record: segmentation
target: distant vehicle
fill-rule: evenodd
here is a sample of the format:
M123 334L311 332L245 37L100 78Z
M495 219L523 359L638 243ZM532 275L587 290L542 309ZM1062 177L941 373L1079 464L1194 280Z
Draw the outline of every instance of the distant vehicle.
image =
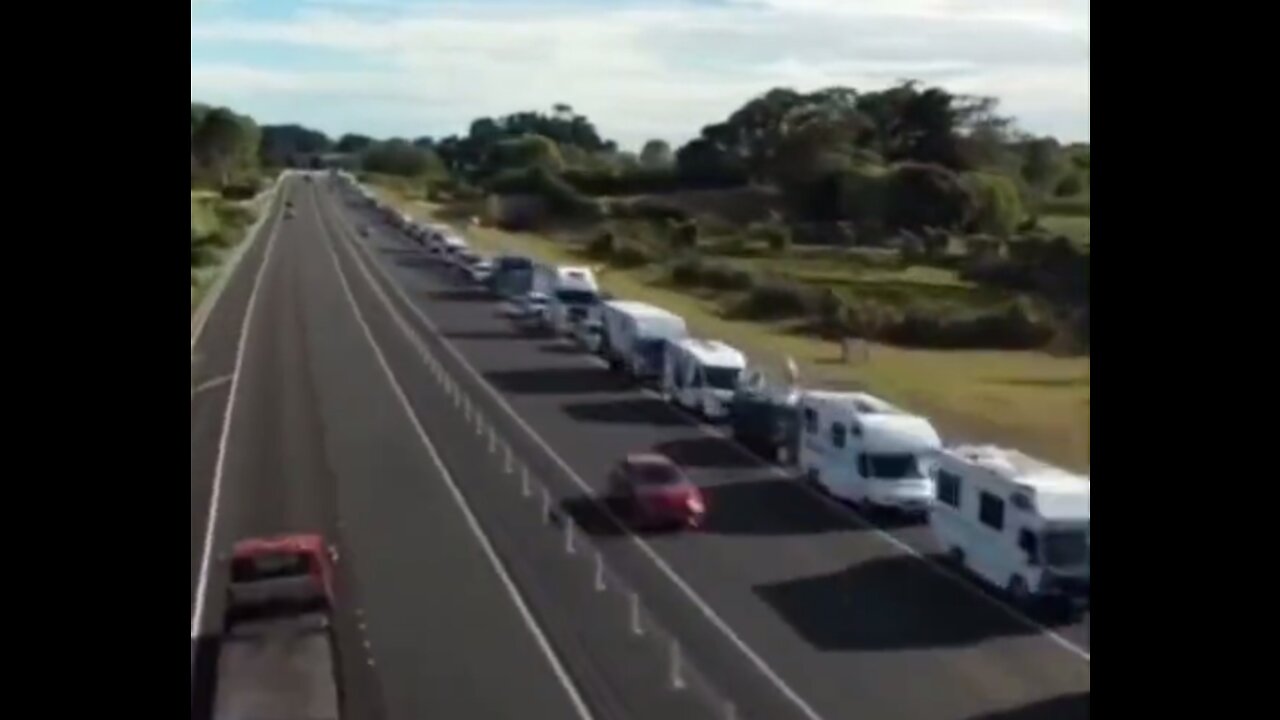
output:
M290 718L296 720L340 720L343 695L341 669L333 627L334 581L331 552L319 535L302 534L243 540L235 545L230 562L230 579L222 638L218 648L212 716L215 720L239 720L245 718Z
M688 337L685 319L666 310L643 302L612 300L600 304L600 316L604 329L604 345L601 350L613 370L625 372L637 379L656 378L662 373L666 342Z
M569 332L573 320L591 316L599 304L599 290L593 271L588 267L537 265L534 270L533 288L537 291L547 294L550 300L547 315L547 326L554 334L563 335Z
M594 354L599 351L603 338L603 325L599 320L588 318L575 321L569 334L574 342L586 352Z
M720 420L728 417L730 403L742 372L746 365L745 355L722 341L690 338L683 338L666 342L661 387L662 395L677 405L693 411L710 420Z
M291 219L296 217L296 212L294 208L290 204L285 211L285 215L286 219Z
M793 378L786 382L771 379L763 369L748 367L743 374L730 403L731 426L733 438L745 447L771 460L792 464L798 455L799 435L798 389Z
M995 587L1005 589L1016 604L1029 608L1049 602L1072 614L1090 604L1090 484L1088 478L1060 469L1017 451L988 446L958 446L941 452L934 473L937 485L937 499L930 512L930 529L950 558Z
M470 249L466 240L456 235L448 234L444 234L441 240L439 255L442 259L448 262L456 262L460 255Z
M365 238L369 237L370 233L370 229L368 225L362 223L358 227L358 232L360 236Z
M540 324L544 320L548 305L549 299L545 294L537 292L530 292L517 300L511 314L512 318L518 322L534 324Z
M609 500L621 517L638 526L697 527L702 524L706 513L706 506L700 490L688 479L677 465L664 455L653 453L630 454L613 469L608 480Z
M312 183L313 182L313 178L311 174L309 173L304 173L303 175L304 181L308 183Z
M491 262L482 258L477 258L476 261L471 263L468 269L469 279L474 283L480 285L484 285L487 281L493 270L493 266Z
M929 472L935 456L942 446L939 435L928 419L913 415L869 394L856 392L802 391L798 402L802 431L798 462L806 478L835 497L871 508L891 508L914 513L923 513L929 509L934 495L934 483Z
M511 299L518 298L532 289L533 263L529 258L521 256L501 255L494 259L494 269L488 280L487 284L491 292L504 299Z

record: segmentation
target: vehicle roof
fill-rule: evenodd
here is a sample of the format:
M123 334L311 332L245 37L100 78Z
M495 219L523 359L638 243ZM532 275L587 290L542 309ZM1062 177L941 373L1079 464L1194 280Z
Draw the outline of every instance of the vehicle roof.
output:
M324 539L318 534L293 534L275 536L244 539L237 542L233 549L233 557L248 557L271 553L323 553L324 547Z
M659 317L667 317L684 320L680 316L665 309L641 301L623 300L609 300L605 305L625 314L636 316Z
M859 415L886 414L911 415L906 411L882 399L864 392L852 391L805 390L802 399L813 399L826 404L838 405Z
M990 445L963 445L946 449L945 454L965 465L985 469L994 476L1030 493L1040 514L1048 519L1089 519L1090 484L1088 476L1071 472L1017 450Z
M742 352L722 341L697 338L682 338L671 342L674 346L682 348L704 365L727 367L746 368L746 358Z

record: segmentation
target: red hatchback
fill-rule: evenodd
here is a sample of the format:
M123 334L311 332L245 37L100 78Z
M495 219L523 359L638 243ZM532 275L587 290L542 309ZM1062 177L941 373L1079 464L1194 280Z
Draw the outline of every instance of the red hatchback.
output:
M706 513L706 507L701 492L668 457L654 453L630 454L614 468L609 477L609 499L619 507L623 516L638 525L696 527L700 525Z

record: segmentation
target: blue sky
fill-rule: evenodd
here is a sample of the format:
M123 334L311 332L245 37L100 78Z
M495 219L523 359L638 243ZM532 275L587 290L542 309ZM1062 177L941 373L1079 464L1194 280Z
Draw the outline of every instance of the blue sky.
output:
M566 103L592 118L602 133L633 149L654 136L681 143L757 94L777 85L807 90L838 84L873 90L910 76L960 92L995 96L1026 130L1072 140L1089 139L1089 0L192 0L192 99L231 106L265 123L298 122L337 135L350 130L378 136L441 136L465 130L473 118Z

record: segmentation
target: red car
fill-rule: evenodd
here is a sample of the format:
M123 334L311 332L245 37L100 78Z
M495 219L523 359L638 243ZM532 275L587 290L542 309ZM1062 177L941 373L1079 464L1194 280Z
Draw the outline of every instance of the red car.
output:
M240 540L236 543L231 555L229 592L231 609L258 610L256 606L294 603L305 604L318 602L331 608L334 602L333 549L327 548L321 536L314 534L298 534Z
M626 519L639 525L649 526L654 525L686 527L698 527L706 514L706 507L701 492L668 457L654 453L629 454L609 475L609 497Z

